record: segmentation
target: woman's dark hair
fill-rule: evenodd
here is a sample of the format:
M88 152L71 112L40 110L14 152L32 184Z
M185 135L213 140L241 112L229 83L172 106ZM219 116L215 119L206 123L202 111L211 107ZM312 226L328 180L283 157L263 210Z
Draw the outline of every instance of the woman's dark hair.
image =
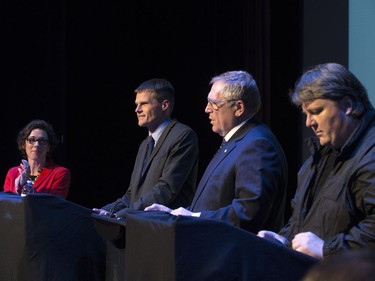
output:
M27 157L25 147L25 141L29 136L31 132L35 129L39 129L44 131L47 133L49 146L49 151L46 156L48 162L56 148L59 143L59 141L55 133L53 128L50 124L43 120L37 119L34 120L30 121L26 126L19 131L17 138L17 145L22 157L25 158Z

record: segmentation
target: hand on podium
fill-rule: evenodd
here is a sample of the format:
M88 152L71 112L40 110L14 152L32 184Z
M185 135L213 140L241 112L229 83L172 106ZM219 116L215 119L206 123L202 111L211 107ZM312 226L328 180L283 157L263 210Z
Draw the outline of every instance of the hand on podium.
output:
M106 210L102 209L95 208L91 209L96 213L98 213L100 215L110 216L110 212Z
M257 236L263 238L267 239L268 240L273 242L280 243L283 245L287 245L285 244L288 242L286 238L278 234L271 231L263 230L262 230L258 232Z
M110 211L105 210L103 209L93 208L92 210L96 213L100 215L105 216L111 218L113 218L120 221L125 221L125 216L122 217L117 215L118 214L113 213Z
M319 237L313 233L311 232L301 232L303 233L299 233L293 238L292 243L292 248L295 250L306 254L319 259L323 259L323 247L324 241Z
M197 212L195 213L185 208L181 207L178 208L173 210L163 205L154 203L154 204L151 205L145 208L144 211L160 211L168 213L175 216L187 216L200 217L201 212Z
M144 211L159 211L164 212L171 213L173 210L163 205L154 203L154 204L151 205L145 208Z

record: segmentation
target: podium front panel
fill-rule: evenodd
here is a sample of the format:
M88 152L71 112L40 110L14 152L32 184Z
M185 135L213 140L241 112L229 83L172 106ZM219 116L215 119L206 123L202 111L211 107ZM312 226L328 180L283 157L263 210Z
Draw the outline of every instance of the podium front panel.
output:
M66 281L81 280L104 280L105 272L105 243L95 231L93 220L90 215L92 211L89 209L52 195L46 194L34 194L23 197L14 194L0 193L0 243L2 251L0 259L0 280L14 281L33 280L41 281L46 280Z
M179 217L160 212L139 212L129 212L127 217L126 238L126 281L133 281L156 280L163 281L183 281L188 280L211 281L244 280L287 281L300 280L308 269L318 261L310 256L294 251L282 245L260 238L253 234L218 220L179 216Z

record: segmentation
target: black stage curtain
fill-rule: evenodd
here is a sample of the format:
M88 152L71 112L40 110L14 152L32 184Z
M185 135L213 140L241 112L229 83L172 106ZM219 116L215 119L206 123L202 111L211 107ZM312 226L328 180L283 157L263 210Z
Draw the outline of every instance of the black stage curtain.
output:
M300 1L294 0L285 1L255 0L225 1L217 0L180 2L147 0L131 1L62 1L30 3L24 0L16 1L4 0L0 10L4 32L2 48L4 74L0 84L2 95L0 115L0 125L4 135L0 140L1 155L0 172L3 178L10 167L19 164L20 158L15 142L17 132L30 120L36 118L45 119L53 124L61 141L55 159L57 163L67 166L72 172L72 184L68 200L90 208L102 206L123 195L127 187L138 146L147 134L146 129L138 127L134 109L134 90L142 81L155 77L167 78L175 85L176 103L172 117L191 126L198 133L200 153L199 179L220 143L220 136L213 133L204 110L211 77L225 71L243 69L253 74L261 91L263 103L259 117L270 125L284 147L290 164L291 194L295 185L294 181L299 165L295 152L298 144L297 114L289 103L287 95L299 73L300 41Z

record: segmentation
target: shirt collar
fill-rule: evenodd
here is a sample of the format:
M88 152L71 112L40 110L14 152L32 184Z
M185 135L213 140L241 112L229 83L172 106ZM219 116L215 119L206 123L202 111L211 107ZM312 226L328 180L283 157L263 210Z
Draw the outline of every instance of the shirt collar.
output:
M245 120L238 125L233 128L226 134L224 138L227 143L230 139L238 130L239 129L251 118L249 118Z
M161 125L159 125L157 129L152 133L149 132L149 136L152 136L155 142L155 145L166 127L171 121L172 120L168 118L168 119L164 121Z

